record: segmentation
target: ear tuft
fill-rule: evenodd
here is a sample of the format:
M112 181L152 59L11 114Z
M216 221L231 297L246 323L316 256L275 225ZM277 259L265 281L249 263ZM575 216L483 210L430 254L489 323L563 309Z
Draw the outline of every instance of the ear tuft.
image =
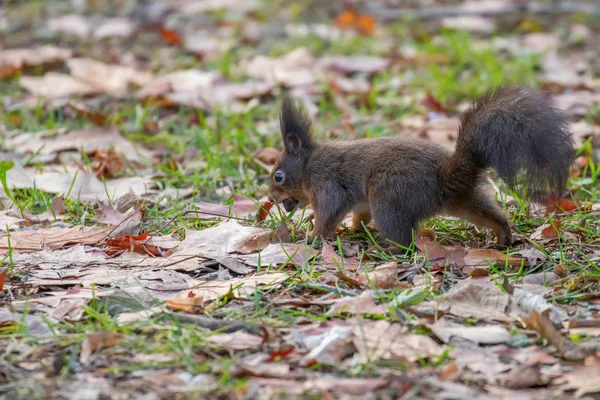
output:
M311 144L311 139L310 135L311 123L310 119L306 114L301 107L296 104L290 97L286 96L283 101L281 110L280 121L280 126L281 132L286 149L290 153L296 153L302 148L309 148Z

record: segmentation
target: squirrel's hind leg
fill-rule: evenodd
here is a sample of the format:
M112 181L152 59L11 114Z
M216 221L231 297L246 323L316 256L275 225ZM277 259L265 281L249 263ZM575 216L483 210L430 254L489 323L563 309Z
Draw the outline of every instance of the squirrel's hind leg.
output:
M445 209L450 215L464 219L480 227L492 229L496 235L496 245L508 247L512 244L512 236L509 223L504 212L494 199L487 194L480 188L476 188L473 192L455 199L446 205Z

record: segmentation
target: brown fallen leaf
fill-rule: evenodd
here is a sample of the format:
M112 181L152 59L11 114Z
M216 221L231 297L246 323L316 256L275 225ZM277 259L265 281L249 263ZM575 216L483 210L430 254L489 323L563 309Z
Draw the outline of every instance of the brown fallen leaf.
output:
M493 19L474 15L464 15L462 16L442 18L442 24L445 28L462 30L466 30L466 31L484 34L488 34L493 32L495 28L495 23Z
M309 261L318 254L318 251L311 247L303 244L291 243L272 243L257 254L249 254L236 257L249 265L258 267L259 263L263 268L269 265L282 265L290 263L294 263L301 266L305 263Z
M543 313L548 312L547 317L557 326L562 326L563 322L568 321L568 316L558 305L550 303L541 295L521 288L514 288L513 295L514 302L520 313L527 315L533 312Z
M31 231L20 231L11 233L10 239L6 236L0 238L0 249L10 249L24 251L37 251L45 249L58 249L67 245L78 244L95 244L107 238L110 233L114 228L113 226L108 226L100 228L89 228L81 226L75 226L58 230L42 229Z
M21 223L25 221L25 219L17 218L6 214L10 211L9 210L0 211L0 231L4 231L17 229ZM28 216L26 213L25 217L27 218Z
M75 130L65 134L47 137L48 132L27 133L16 136L5 142L8 149L26 153L45 154L52 154L70 150L90 152L101 150L108 150L113 149L125 158L134 162L138 162L151 157L151 153L143 148L135 145L123 137L117 128L91 128L79 130Z
M243 278L235 278L225 281L207 281L190 279L188 283L190 288L180 292L179 298L188 298L191 292L196 297L203 297L205 302L211 301L229 293L231 291L236 298L243 298L256 291L261 285L278 286L282 282L288 279L288 275L284 273L273 273L269 274L257 275Z
M240 372L235 375L240 376L269 377L282 378L287 377L290 373L290 365L286 362L279 361L275 363L273 357L268 354L260 353L248 355L240 359L236 364L236 368L240 368Z
M172 308L170 309L185 311L191 313L199 313L203 312L204 308L204 299L201 297L190 297L175 299L167 299L165 303L167 307Z
M272 166L276 163L280 156L280 151L273 148L268 147L260 150L256 152L253 156L253 160L258 164L265 169L270 172L272 168Z
M352 29L356 30L365 35L372 35L375 27L375 19L372 15L366 14L360 14L352 7L347 7L344 11L337 16L334 21L335 26L341 29Z
M124 340L125 336L123 333L107 331L92 333L87 334L81 345L80 358L80 362L86 364L89 360L92 354L106 348L112 347L118 344Z
M94 30L94 39L101 40L114 37L121 37L123 38L128 37L134 32L135 26L129 19L125 18L110 18L105 20Z
M67 64L72 76L102 92L113 94L120 94L126 91L131 84L140 87L151 81L153 77L152 73L144 71L140 71L128 66L110 64L106 64L95 60L84 58L75 58L67 60Z
M111 225L116 227L110 236L115 237L127 235L135 235L139 234L139 230L143 215L142 210L132 207L128 212L122 213L108 205L103 204L98 207L95 218L95 221L99 223Z
M19 81L19 85L34 95L48 99L63 98L75 96L81 96L99 93L99 89L87 83L68 75L54 72L47 72L43 77L23 76Z
M164 257L166 252L154 245L148 244L149 234L151 232L146 232L137 236L127 235L113 238L106 240L106 244L107 248L106 253L111 256L126 251L132 252L153 257Z
M314 378L301 382L290 379L262 378L257 378L251 379L248 383L250 398L260 397L259 394L266 392L278 394L281 398L300 397L310 394L316 394L324 397L324 393L334 392L348 394L352 396L364 397L373 394L376 390L384 388L392 383L389 378L337 378L328 377L324 378Z
M87 153L88 157L94 160L92 167L94 172L98 178L111 178L124 168L124 162L120 154L119 155L112 147L111 149L98 149Z
M90 21L82 15L74 14L67 14L69 15L64 15L54 18L49 19L47 22L49 30L58 33L75 36L81 39L86 39L89 35L91 31L91 26Z
M525 364L514 369L502 379L505 387L515 390L519 390L533 387L539 384L542 378L539 363Z
M490 282L486 282L472 281L444 295L438 300L422 304L415 308L443 310L445 313L464 318L473 318L483 320L493 320L503 322L512 322L515 318L507 314L510 303L510 296L502 291L494 284Z
M293 242L292 237L289 231L287 224L285 220L282 220L282 221L277 229L274 233L272 238L272 242L277 243L275 242L286 243L291 243Z
M448 365L442 368L440 376L442 380L444 380L448 381L456 379L459 375L459 370L456 362L453 362Z
M69 49L56 47L51 45L47 45L36 48L26 48L4 49L0 53L0 78L6 78L14 76L17 73L28 67L40 66L52 64L60 63L73 56L73 51Z
M362 73L371 75L382 71L390 65L391 61L390 59L373 56L363 56L357 55L355 56L328 56L320 58L316 63L315 68L323 70L346 74Z
M507 342L511 340L512 336L508 330L504 327L497 325L471 326L467 326L455 323L443 317L430 326L432 331L443 343L449 343L453 337L457 337L471 341L480 344L498 344Z
M201 202L195 203L195 206L199 208L199 210L196 214L197 218L204 219L219 219L228 218L229 216L240 217L246 217L252 214L256 214L260 208L260 204L256 201L244 196L233 193L232 198L234 203L230 205L224 204L218 204L206 202Z
M234 351L245 350L251 350L259 348L264 343L264 338L253 334L247 333L241 330L230 333L224 333L209 335L205 340L208 342L223 348Z
M565 374L564 377L566 379L567 383L562 387L563 391L575 390L575 396L578 398L582 397L587 394L595 394L600 393L600 379L597 378L600 376L600 357L596 356L593 356L586 359L583 365L575 366L573 371Z
M471 249L464 258L464 265L469 266L486 267L490 264L498 266L504 266L508 261L508 265L515 267L528 266L528 261L523 258L507 255L506 254L494 249Z
M380 304L376 304L374 300L370 296L370 291L368 291L369 296L363 296L363 295L355 297L349 297L333 300L331 307L326 314L335 315L342 313L355 314L386 314L387 310L386 307Z
M444 113L448 110L447 109L440 101L436 99L430 91L428 91L427 94L426 98L423 100L421 104L426 107L429 111L437 113Z
M0 292L4 290L3 287L6 276L6 274L7 268L1 268L0 271Z
M300 87L314 84L316 80L314 68L314 58L306 48L297 48L291 52L280 57L273 58L262 55L258 55L250 60L244 60L242 63L242 68L245 72L249 76L279 85L283 85L287 87Z
M107 123L108 116L98 111L96 111L88 107L84 104L75 102L70 102L66 104L66 108L72 110L79 117L83 118L92 122L98 126L105 126Z
M543 337L548 340L549 344L553 345L564 359L574 361L580 361L600 351L600 341L596 341L592 340L587 342L575 343L568 340L561 335L547 315L548 311L544 313L533 312L528 316L522 317L523 322L530 328L535 330Z
M356 257L341 257L333 246L326 242L323 243L321 255L323 260L322 267L331 267L337 270L341 268L342 271L356 271L359 267L361 263Z
M463 265L466 251L462 246L453 247L444 246L434 241L423 240L420 235L415 241L415 245L427 259L431 262L433 266L437 266L442 267L448 264Z
M181 35L175 30L168 28L163 25L159 26L159 31L161 39L168 43L168 44L176 46L180 46L181 45L183 41Z
M380 359L397 360L403 360L409 362L413 362L418 360L439 357L443 351L443 347L428 336L409 333L405 333L405 328L397 324L393 324L384 320L375 321L367 320L361 320L354 328L354 338L353 342L358 351L358 356L354 357L353 362L358 363L363 363Z
M545 226L541 231L541 238L544 239L553 239L559 237L559 233L561 229L561 224L560 219L557 218L549 224L545 225Z
M274 204L275 203L268 201L264 201L260 206L256 214L255 219L256 223L265 221L268 217L270 211Z
M388 263L377 266L373 271L368 272L364 272L358 275L358 281L365 285L376 288L383 289L388 289L394 287L398 278L398 269L397 262L393 261Z

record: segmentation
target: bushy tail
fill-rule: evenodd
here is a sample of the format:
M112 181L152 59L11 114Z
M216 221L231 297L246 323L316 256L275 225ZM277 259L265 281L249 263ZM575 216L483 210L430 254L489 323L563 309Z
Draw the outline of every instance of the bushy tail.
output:
M480 173L487 168L493 168L509 187L531 197L537 197L550 193L562 196L569 174L569 169L574 160L575 153L573 137L568 123L560 111L552 106L549 97L532 88L513 86L505 86L487 92L477 100L463 116L458 135L456 150L445 169L445 179L451 192L458 193L463 192L475 184Z

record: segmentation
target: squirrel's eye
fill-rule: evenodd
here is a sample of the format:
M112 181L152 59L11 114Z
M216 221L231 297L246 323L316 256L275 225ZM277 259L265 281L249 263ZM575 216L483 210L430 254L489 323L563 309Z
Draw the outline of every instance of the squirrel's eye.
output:
M277 183L281 183L284 181L285 177L285 175L283 171L276 171L274 175L273 176L274 181Z

